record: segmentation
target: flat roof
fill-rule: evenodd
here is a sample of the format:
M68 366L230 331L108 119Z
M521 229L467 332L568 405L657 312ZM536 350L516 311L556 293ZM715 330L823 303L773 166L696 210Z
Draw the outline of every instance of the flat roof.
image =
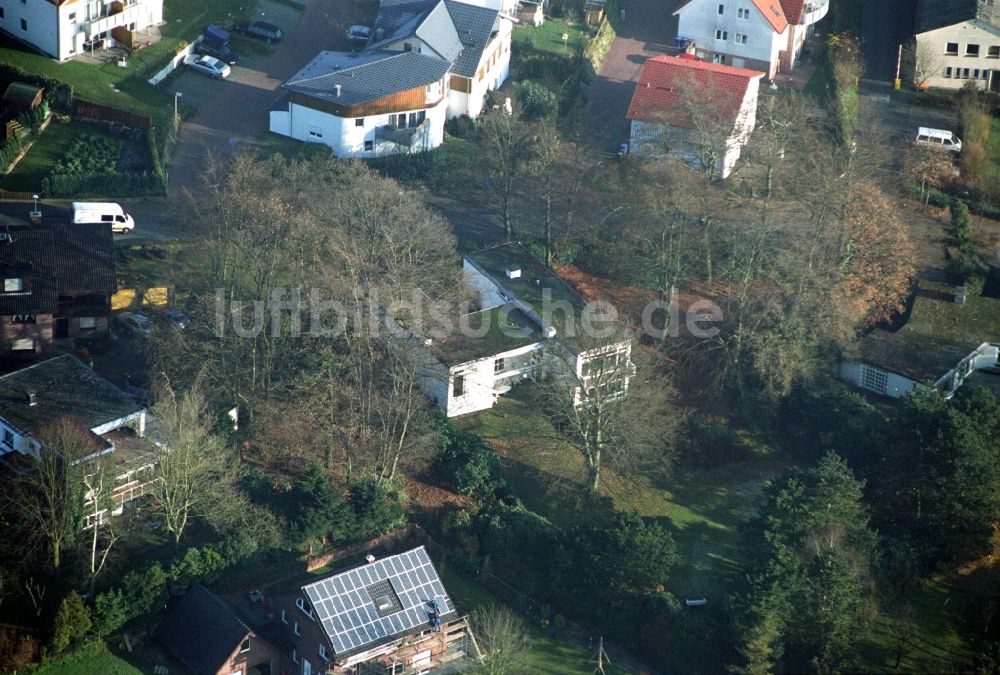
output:
M546 323L556 329L556 337L579 351L599 347L625 338L624 329L616 330L611 338L589 336L582 319L584 312L590 306L590 327L601 329L608 326L578 292L519 244L506 243L468 254L466 258L487 275L510 295L527 306ZM520 269L520 275L515 278L508 278L508 268ZM619 326L616 320L612 325Z
M530 317L511 303L483 310L466 315L461 318L461 325L456 326L450 335L439 339L433 339L428 347L432 353L446 365L452 366L494 356L536 343L544 339L540 326ZM468 334L463 334L463 328L468 328Z

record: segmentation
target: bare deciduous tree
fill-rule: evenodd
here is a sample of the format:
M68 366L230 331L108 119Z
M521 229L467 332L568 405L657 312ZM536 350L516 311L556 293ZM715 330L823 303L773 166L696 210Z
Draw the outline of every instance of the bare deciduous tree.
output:
M513 675L529 671L527 660L531 645L528 630L523 620L512 610L506 606L493 604L477 608L470 617L472 630L476 640L482 651L482 661L471 662L462 671L471 675Z

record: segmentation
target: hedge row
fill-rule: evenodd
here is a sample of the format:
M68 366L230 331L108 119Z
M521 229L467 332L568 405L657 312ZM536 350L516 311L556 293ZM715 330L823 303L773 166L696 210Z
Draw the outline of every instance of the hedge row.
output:
M0 145L0 171L3 171L24 147L24 142L20 136L7 141Z
M72 85L56 78L30 73L16 66L0 63L0 83L10 83L18 81L45 88L44 98L53 108L66 112L71 112L74 92Z
M981 197L968 200L953 196L934 188L926 188L927 202L931 205L943 208L949 208L955 201L964 201L967 205L970 212L979 215L993 219L1000 219L1000 205ZM915 197L921 197L921 187L915 183L909 181L906 187L908 192Z
M119 197L128 197L164 194L164 184L162 176L154 172L131 173L77 174L72 175L54 174L42 180L41 192L47 197L102 197L112 195Z

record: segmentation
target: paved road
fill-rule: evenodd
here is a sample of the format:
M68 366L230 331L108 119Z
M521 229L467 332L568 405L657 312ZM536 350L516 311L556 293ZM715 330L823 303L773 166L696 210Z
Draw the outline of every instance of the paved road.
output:
M628 126L624 118L645 58L672 49L677 31L677 18L672 15L676 0L629 0L624 23L610 49L600 71L587 90L591 138L594 149L613 153L628 136Z
M229 80L220 84L218 93L203 103L194 115L183 122L170 166L170 187L172 195L179 196L186 190L197 191L199 178L207 153L211 152L217 156L228 156L268 130L270 108L280 97L278 87L322 50L334 48L340 35L338 28L352 12L353 4L344 0L310 0L300 18L272 54L256 63L250 68L237 68Z

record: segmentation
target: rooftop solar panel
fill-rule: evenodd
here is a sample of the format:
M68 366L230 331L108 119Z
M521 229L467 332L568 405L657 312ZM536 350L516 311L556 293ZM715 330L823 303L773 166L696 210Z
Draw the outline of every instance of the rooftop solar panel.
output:
M435 597L443 607L442 622L457 618L457 613L425 549L422 545L416 549L326 577L301 588L313 605L338 659L345 658L404 636L431 628Z

